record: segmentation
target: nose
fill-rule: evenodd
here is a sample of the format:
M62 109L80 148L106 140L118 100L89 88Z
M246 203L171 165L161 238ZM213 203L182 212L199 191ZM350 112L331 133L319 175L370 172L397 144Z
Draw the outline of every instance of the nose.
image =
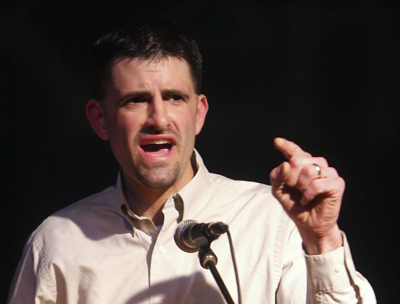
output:
M148 127L158 131L161 131L169 128L170 124L170 122L169 115L166 103L161 96L155 96L149 104L148 111L147 125Z

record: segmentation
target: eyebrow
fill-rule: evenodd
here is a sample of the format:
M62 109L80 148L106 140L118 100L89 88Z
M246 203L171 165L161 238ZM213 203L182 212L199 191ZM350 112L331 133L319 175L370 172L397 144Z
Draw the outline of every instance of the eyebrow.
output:
M126 94L117 100L117 104L119 104L123 101L127 99L129 99L135 97L147 95L151 95L151 92L147 90L136 90L138 91L133 91Z
M162 90L162 94L163 96L165 95L169 95L169 96L173 95L177 95L181 96L186 100L190 99L189 98L189 94L186 93L180 90L176 89L164 89L166 90Z
M135 97L144 96L151 96L153 95L151 91L147 90L137 90L128 93L123 96L117 100L118 104L127 99ZM190 99L189 98L189 94L183 92L183 91L176 89L165 89L161 91L162 96L168 95L166 96L177 95L181 96L186 100Z

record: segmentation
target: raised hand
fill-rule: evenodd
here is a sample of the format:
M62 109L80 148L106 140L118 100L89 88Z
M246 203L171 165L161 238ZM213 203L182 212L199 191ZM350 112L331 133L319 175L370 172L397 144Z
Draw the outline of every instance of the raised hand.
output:
M303 240L303 244L308 254L320 254L330 252L342 246L342 237L337 222L344 190L346 184L334 168L329 167L327 161L321 157L314 157L309 153L302 150L299 146L292 142L282 138L276 138L274 141L276 148L282 152L288 160L272 170L270 174L273 195L277 198L289 216L295 223Z

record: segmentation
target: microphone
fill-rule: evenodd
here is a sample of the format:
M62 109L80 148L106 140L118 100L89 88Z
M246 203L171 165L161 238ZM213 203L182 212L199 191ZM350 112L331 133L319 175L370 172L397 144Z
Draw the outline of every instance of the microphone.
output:
M212 241L218 238L219 236L228 231L228 225L222 222L199 223L194 220L185 220L180 223L175 229L174 234L174 239L178 247L182 250L189 253L193 253L198 251L200 247L209 245Z

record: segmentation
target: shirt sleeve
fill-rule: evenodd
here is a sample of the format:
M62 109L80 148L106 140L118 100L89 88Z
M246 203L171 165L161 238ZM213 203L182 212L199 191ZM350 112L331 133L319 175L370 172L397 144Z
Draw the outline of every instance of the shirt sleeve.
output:
M11 284L10 290L7 303L10 304L18 304L22 303L27 304L33 304L44 303L48 304L55 303L55 293L48 286L48 284L43 284L43 280L48 280L47 275L43 272L42 261L40 257L40 250L37 250L37 246L34 235L32 235L25 245L23 253Z
M345 235L342 233L344 242L343 246L332 252L320 255L309 255L305 254L305 258L307 270L307 303L344 303L348 304L352 303L375 304L376 300L373 290L369 283L361 274L356 271L351 255L350 249Z

